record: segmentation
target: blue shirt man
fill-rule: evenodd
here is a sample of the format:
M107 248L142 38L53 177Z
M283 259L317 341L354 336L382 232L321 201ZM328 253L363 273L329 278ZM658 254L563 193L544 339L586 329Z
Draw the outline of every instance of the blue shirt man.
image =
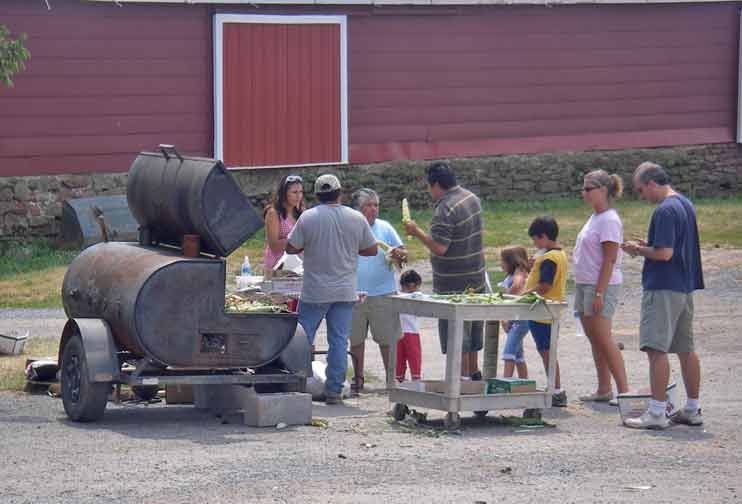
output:
M695 209L690 201L671 187L669 177L662 167L654 163L646 162L638 166L633 177L634 192L643 200L657 205L652 217L646 241L629 241L623 244L623 250L632 256L645 257L642 279L643 286L640 329L640 349L646 352L649 360L652 397L647 411L638 418L631 418L624 421L627 427L643 429L663 429L669 427L668 412L672 422L695 426L703 424L699 403L700 383L700 360L694 349L693 320L694 311L693 291L704 287L701 262L699 237ZM666 391L670 373L668 353L678 354L688 400L684 408L676 411L676 405L668 403Z

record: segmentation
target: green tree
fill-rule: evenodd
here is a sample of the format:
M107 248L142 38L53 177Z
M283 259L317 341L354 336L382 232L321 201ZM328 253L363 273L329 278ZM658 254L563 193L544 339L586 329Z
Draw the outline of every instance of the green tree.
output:
M14 85L11 77L15 74L25 69L24 61L30 57L29 51L24 47L23 42L26 38L26 34L21 33L18 38L14 39L10 37L10 32L6 26L0 24L0 82L9 88Z

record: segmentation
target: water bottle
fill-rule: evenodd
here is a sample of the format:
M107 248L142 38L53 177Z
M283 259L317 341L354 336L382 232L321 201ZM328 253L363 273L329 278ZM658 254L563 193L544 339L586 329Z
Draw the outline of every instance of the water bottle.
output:
M575 323L575 333L576 337L583 337L585 336L581 322L580 317L578 313L574 313Z
M241 268L241 276L251 276L252 271L251 268L248 256L245 256Z

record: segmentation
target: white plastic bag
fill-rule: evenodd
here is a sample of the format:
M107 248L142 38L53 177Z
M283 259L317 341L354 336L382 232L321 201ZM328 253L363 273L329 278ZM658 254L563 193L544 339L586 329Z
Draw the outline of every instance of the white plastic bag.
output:
M290 254L284 253L280 259L276 263L273 268L274 272L275 271L282 267L284 271L290 271L298 275L303 276L303 262L301 258L298 254Z
M316 361L312 361L312 376L307 378L306 387L306 392L311 394L314 401L324 401L325 394L326 370L327 366L325 362L314 360ZM343 382L342 397L348 397L350 391L347 382Z

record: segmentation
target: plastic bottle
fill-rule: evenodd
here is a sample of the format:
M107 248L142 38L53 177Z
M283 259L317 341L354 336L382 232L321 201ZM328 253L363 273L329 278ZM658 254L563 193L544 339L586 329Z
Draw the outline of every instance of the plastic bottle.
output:
M241 276L250 276L252 273L249 258L248 256L245 256L241 268Z
M575 333L576 337L583 337L585 336L581 322L580 317L578 313L574 313L575 323Z

